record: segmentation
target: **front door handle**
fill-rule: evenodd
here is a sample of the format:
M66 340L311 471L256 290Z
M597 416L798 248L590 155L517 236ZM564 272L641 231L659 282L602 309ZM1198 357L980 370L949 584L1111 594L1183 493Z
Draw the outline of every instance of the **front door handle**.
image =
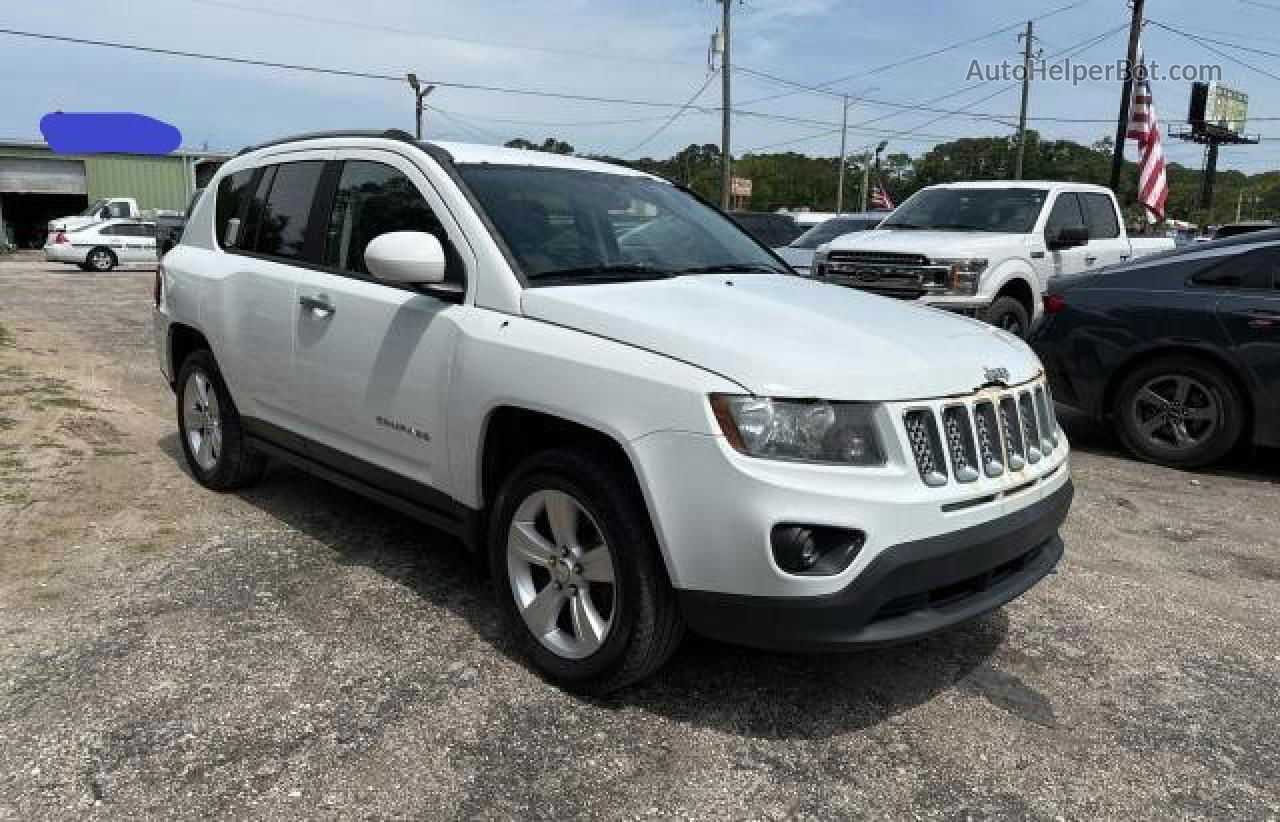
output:
M1094 264L1097 260L1097 256L1091 255L1086 255L1084 258L1085 263L1088 265Z
M316 317L320 319L324 319L329 317L336 313L336 308L329 300L328 295L321 294L314 296L308 296L304 295L299 297L299 304L310 311Z

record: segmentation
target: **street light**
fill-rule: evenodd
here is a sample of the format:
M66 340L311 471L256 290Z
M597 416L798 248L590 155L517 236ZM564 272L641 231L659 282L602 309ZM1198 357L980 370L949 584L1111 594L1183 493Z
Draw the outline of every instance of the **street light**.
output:
M411 72L406 75L406 79L410 87L415 99L415 137L420 140L422 136L423 114L424 108L423 99L435 90L436 85L427 85L425 88L421 86L416 73Z
M841 142L837 196L837 213L843 213L843 198L844 180L846 172L847 156L846 146L847 134L847 118L849 107L851 102L856 102L869 93L878 90L880 87L872 86L857 93L851 101L849 95L845 94L842 98L842 119Z

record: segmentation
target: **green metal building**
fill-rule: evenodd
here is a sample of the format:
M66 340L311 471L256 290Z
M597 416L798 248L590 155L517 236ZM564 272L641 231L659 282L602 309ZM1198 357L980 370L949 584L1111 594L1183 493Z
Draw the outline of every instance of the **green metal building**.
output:
M43 245L46 225L50 219L79 213L95 200L114 197L136 198L141 209L185 210L195 190L203 185L229 156L225 153L180 150L167 155L94 154L88 155L65 155L53 153L44 142L0 140L0 245L7 238L21 248L35 248Z

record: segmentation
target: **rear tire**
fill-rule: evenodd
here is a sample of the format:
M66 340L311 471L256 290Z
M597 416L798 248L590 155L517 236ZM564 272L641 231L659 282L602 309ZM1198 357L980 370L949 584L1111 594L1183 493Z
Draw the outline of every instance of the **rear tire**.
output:
M513 471L494 503L489 531L489 559L500 610L519 646L541 673L569 690L591 694L605 694L648 676L666 662L682 640L684 625L673 591L666 576L648 515L634 483L613 465L583 450L551 450L531 457Z
M997 298L986 312L986 321L1022 339L1026 339L1030 330L1030 317L1026 308L1018 299L1010 296L1003 296Z
M104 247L96 247L91 250L86 257L85 265L88 270L103 273L108 272L115 268L118 264L118 259L114 253L109 249Z
M251 448L244 435L239 414L221 376L211 352L199 349L186 357L179 371L176 388L179 437L188 467L198 482L212 490L229 491L245 487L259 480L266 466L266 456Z
M1240 441L1245 421L1244 399L1232 380L1218 367L1195 357L1169 356L1143 363L1128 374L1118 386L1112 411L1115 428L1122 442L1139 458L1172 468L1191 469L1206 466L1224 457Z

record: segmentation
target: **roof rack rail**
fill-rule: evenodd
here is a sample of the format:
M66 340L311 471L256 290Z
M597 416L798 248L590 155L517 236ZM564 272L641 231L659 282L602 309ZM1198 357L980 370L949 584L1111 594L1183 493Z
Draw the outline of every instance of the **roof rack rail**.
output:
M417 144L417 140L411 135L400 129L376 130L372 129L362 130L347 130L320 131L298 134L244 147L234 156L240 156L249 152L269 147L297 141L348 137L369 138L382 138Z

